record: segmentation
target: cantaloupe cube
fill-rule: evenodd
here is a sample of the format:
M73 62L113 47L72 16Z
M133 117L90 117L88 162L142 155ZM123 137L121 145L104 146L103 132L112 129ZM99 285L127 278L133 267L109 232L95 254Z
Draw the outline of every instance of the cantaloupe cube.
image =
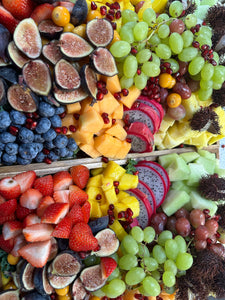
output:
M96 102L92 105L92 103L93 99L89 97L86 99L81 101L81 113L83 113L89 110L93 109L97 111L98 113L99 111L99 103L98 101Z
M104 134L100 136L94 138L94 146L98 152L99 152L104 156L105 156L109 158L114 158L114 157L121 147L121 144L122 142L116 138L113 137L107 134Z
M91 109L87 111L80 115L79 120L79 126L80 130L89 132L96 133L100 130L101 130L104 124L103 120L101 116L98 112L93 109Z
M81 105L80 102L76 102L71 104L66 105L66 110L67 114L70 114L79 113L81 109Z
M127 135L127 133L123 127L119 124L115 124L111 126L112 127L108 129L104 132L106 133L117 138L122 141L126 139Z
M88 201L91 205L90 216L90 218L98 218L102 217L102 213L100 208L100 204L96 201L92 201L88 200Z
M93 145L89 144L79 144L79 148L89 156L92 158L97 158L101 156L101 153L100 153L95 149Z
M98 132L94 134L97 136L100 136L104 134L107 129L103 128Z
M125 190L132 189L136 188L138 184L138 175L135 175L126 173L124 174L123 174L119 181L120 183L119 182L119 187L121 190Z
M119 79L118 75L116 75L111 77L107 76L101 76L100 80L102 80L106 82L106 86L107 90L111 92L113 94L117 92L120 92L121 90L120 82Z
M140 95L141 93L142 92L138 89L133 85L134 86L132 86L127 90L129 90L129 94L126 96L122 96L120 102L124 104L126 107L130 108Z
M105 199L106 197L106 202L109 204L113 204L117 203L117 197L114 186L109 189L105 191L104 190Z
M104 96L103 100L102 100L98 102L99 104L100 114L104 113L108 113L108 115L111 115L116 109L120 105L119 103L112 94L108 91L109 92L105 95Z
M118 181L126 171L125 169L115 162L113 161L109 161L107 164L106 168L103 171L103 176L109 177L113 179L114 181Z
M120 241L122 241L124 237L128 234L125 230L121 224L118 220L115 220L112 225L109 226L115 233L117 237Z
M102 183L102 179L103 175L101 174L97 174L99 175L96 175L92 177L90 177L86 186L86 188L91 187L91 186L94 187L100 187Z
M124 159L127 155L129 152L131 148L131 143L126 142L128 141L123 141L120 143L122 143L121 147L116 154L114 158L117 159Z
M130 196L125 198L124 197L121 201L121 203L122 203L131 209L133 213L133 216L131 217L135 218L138 217L140 212L140 207L139 202L134 196Z
M121 119L116 119L115 125L116 124L120 124L123 128L125 126L125 122Z
M66 134L67 135L72 135L70 134L74 133L69 130L69 126L72 125L76 127L77 129L78 125L78 121L74 118L73 114L66 114L64 118L62 118L62 126L64 126L68 128L68 130Z
M112 114L112 118L117 119L122 119L123 117L124 110L123 108L123 104L121 103L119 103L119 105L114 111Z
M103 128L104 129L110 128L112 125L112 118L113 117L109 116L108 115L109 123L104 123Z
M79 128L75 131L77 132L72 133L71 136L77 143L86 144L93 144L93 133L91 132L80 130Z

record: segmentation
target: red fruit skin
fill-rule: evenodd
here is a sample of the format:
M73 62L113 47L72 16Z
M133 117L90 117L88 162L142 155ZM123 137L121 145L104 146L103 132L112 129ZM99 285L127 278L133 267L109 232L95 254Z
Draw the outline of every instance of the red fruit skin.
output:
M60 238L68 239L70 235L70 233L72 229L72 219L68 216L66 216L57 224L52 234L53 237Z
M39 205L40 202L42 198L42 194L37 190L32 188L30 189L29 189L21 195L20 200L20 205L29 209L36 209Z
M24 228L23 231L24 236L27 242L40 242L50 240L54 228L53 227L51 224L45 224L38 223L31 225Z
M21 221L25 219L27 216L33 212L34 211L29 209L25 207L24 207L19 204L18 203L16 210L16 218Z
M8 216L14 214L15 210L16 212L17 206L17 201L16 199L12 199L10 200L9 200L1 204L0 205L0 216L3 217Z
M15 29L19 22L19 21L14 18L13 15L2 6L0 6L0 24L4 25L9 31L9 32L13 34Z
M0 181L0 192L1 196L2 196L7 200L19 197L21 193L21 189L20 186L13 178L9 177L6 177L1 180Z
M43 3L45 4L38 5L33 11L30 17L38 24L42 21L47 19L51 19L53 8L54 10L54 6L48 3Z
M52 175L48 175L41 177L37 178L34 182L34 188L38 190L43 196L52 196L53 194L53 179Z
M14 246L14 238L7 240L6 241L1 233L0 238L0 249L1 249L6 252L9 253L11 252Z
M73 190L70 191L69 197L69 201L70 207L74 207L73 206L75 203L80 205L82 206L85 202L86 201L88 200L88 194L84 191L78 187L75 187L74 185Z
M57 224L65 217L69 210L69 204L65 203L56 203L49 205L44 212L44 213L41 219L41 223L56 224Z
M62 190L58 191L55 191L53 194L53 198L55 202L62 203L69 203L69 195L70 191L68 190Z
M2 3L5 8L17 19L20 20L24 20L22 19L30 17L34 7L34 2L31 0L12 0L14 1L8 0L2 0Z
M68 9L68 10L71 14L74 6L74 3L72 2L63 1L59 1L57 2L56 2L52 5L57 6L62 6Z
M68 215L70 217L72 221L72 225L74 225L80 222L84 222L84 218L81 206L79 204L75 203L70 211Z
M21 188L21 193L23 193L27 190L32 187L36 178L36 173L33 171L26 171L28 172L23 172L13 177L13 179L17 181L19 184Z
M53 175L53 181L54 191L64 190L68 189L70 185L72 185L73 182L72 177L68 171L60 171Z
M88 223L90 216L91 206L89 202L87 201L86 201L81 208L83 214L83 218L85 223Z
M117 266L117 263L113 258L109 257L101 257L101 266L102 274L103 278L106 278L110 276Z
M15 220L13 221L9 221L4 223L2 230L2 233L5 240L10 240L8 239L14 238L22 232L22 223L19 221Z
M21 232L21 234L15 237L14 241L14 245L12 251L10 251L11 254L16 257L19 257L18 250L27 244L27 243L23 234Z
M0 225L4 224L5 222L12 221L16 219L15 213L13 213L13 214L8 216L0 217Z
M70 172L72 176L73 180L76 185L82 189L84 189L86 186L90 176L90 173L88 168L82 165L78 165L70 168Z
M51 196L46 196L42 198L40 202L36 212L37 212L37 215L41 218L43 215L46 208L50 205L56 202L54 200Z
M5 201L6 203L6 199L2 196L0 194L0 204L4 203Z
M41 219L34 213L32 213L28 215L23 221L23 228L25 228L32 225L39 223L41 223Z

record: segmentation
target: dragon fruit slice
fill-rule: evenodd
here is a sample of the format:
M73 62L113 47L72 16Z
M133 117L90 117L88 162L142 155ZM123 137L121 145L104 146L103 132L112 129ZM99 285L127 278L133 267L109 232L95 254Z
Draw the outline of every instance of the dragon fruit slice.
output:
M137 188L142 192L145 194L146 194L147 198L150 203L152 210L153 214L157 213L156 212L156 202L155 197L153 192L143 181L139 180L139 182Z
M170 183L170 181L167 171L159 164L157 162L151 161L141 160L143 161L139 161L138 164L143 165L149 166L153 168L157 171L159 172L159 173L163 178L165 182L167 188L166 191L167 192L169 191Z
M151 152L153 148L154 141L154 137L151 131L146 124L145 124L141 122L135 122L130 125L128 130L127 133L127 138L130 138L132 142L131 143L131 148L130 152L142 153L145 152Z
M148 226L150 223L150 219L153 213L149 202L146 195L137 188L133 189L131 189L127 191L130 195L135 197L138 199L140 207L140 212L138 217L136 218L140 227L144 228Z
M158 171L149 166L141 165L137 164L135 167L138 172L139 179L144 182L150 187L154 194L156 202L156 207L158 208L163 202L165 198L166 194L166 186L165 182L163 178Z
M157 114L160 118L161 122L165 114L165 112L161 104L155 100L153 99L149 99L148 97L144 96L141 95L137 100L137 102L139 102L150 106L155 110Z

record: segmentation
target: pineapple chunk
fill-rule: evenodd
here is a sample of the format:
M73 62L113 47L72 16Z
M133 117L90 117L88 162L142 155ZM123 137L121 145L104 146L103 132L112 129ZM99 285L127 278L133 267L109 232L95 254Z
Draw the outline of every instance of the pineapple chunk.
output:
M107 216L108 214L109 205L106 201L106 203L100 205L100 208L103 216Z
M130 196L131 195L127 193L127 192L120 190L118 194L117 193L117 197L118 201L120 201L125 198Z
M108 177L103 176L102 179L102 183L101 187L104 192L114 187L113 183L113 179Z
M115 162L113 161L109 161L107 164L106 168L104 169L103 174L105 177L109 177L116 181L118 181L122 175L126 172L126 170Z
M127 234L127 233L118 220L115 220L112 225L109 226L115 233L117 237L121 242L122 240Z
M126 211L126 210L128 207L125 203L119 202L118 202L114 204L114 210L115 216L118 220L118 214L119 212ZM120 218L120 219L125 221L125 220L124 218Z
M97 195L101 195L101 198L99 202L104 203L105 201L105 196L101 188L99 187L90 186L90 188L89 186L86 190L87 195L88 193L88 200L93 201L97 201L96 198Z
M123 204L124 204L132 210L133 214L133 218L134 218L138 217L140 212L140 207L139 202L134 196L131 196L124 198L119 202Z
M92 201L88 200L91 206L90 214L90 218L98 218L102 217L102 213L100 208L100 204L96 201Z
M124 174L123 174L119 181L120 182L119 185L119 189L122 190L126 190L136 188L138 184L138 176L136 175L134 175L126 173Z
M86 188L88 188L92 186L93 187L100 187L101 185L103 175L101 174L97 174L99 175L96 175L92 177L89 178Z
M91 175L94 176L95 176L102 173L103 172L103 168L101 166L100 168L96 168L91 170Z
M160 130L162 132L166 132L170 126L171 127L174 123L176 121L167 115L165 115L161 123L159 131Z
M113 204L117 203L117 197L114 186L109 189L105 191L104 192L106 200L108 204Z

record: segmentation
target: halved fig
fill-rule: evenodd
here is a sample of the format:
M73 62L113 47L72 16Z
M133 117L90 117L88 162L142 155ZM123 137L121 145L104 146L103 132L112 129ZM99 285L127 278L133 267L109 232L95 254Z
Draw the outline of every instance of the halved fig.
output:
M47 273L47 277L50 284L53 288L55 288L59 289L64 288L73 282L76 277L76 275L70 276L59 276L52 273L52 268L51 264L48 268Z
M81 278L77 278L72 285L71 292L72 296L74 300L81 300L85 299L88 295L88 293L83 284L81 280L79 279Z
M8 65L12 63L8 60L6 62L4 59L0 57L0 67L8 66Z
M63 89L70 90L78 89L81 83L80 75L79 74L75 67L69 62L63 59L61 59L55 66L54 71L55 81L58 86Z
M10 43L11 37L9 30L4 26L5 25L0 24L0 41L1 39L0 48L0 57L6 62L8 61L7 54L7 50L6 52L9 41Z
M20 274L20 278L21 288L22 286L23 290L28 291L33 290L35 287L33 280L35 266L34 268L29 262L25 261L23 265L22 266Z
M53 236L51 239L51 248L48 260L48 262L54 259L58 253L58 245L57 241ZM44 95L43 100L49 99L54 97L48 96L47 97L45 96ZM53 101L48 101L49 104L50 102L51 106L53 104L54 106L54 103L51 102ZM56 105L58 107L59 105L60 104Z
M100 250L96 251L93 251L92 254L94 254L97 256L103 257L105 256L109 256L116 252L118 250L119 246L119 241L114 231L108 228L107 228L98 232L95 236L95 237L98 241L99 247L100 245Z
M78 258L78 257L67 252L63 252L63 253L58 254L53 261L51 267L52 265L52 274L55 274L59 276L71 276L76 275L80 272L81 268L81 262Z
M85 22L86 18L87 18L88 8L86 0L77 0L75 3L75 4L72 11L71 16L70 22L75 26L79 25Z
M83 65L80 71L81 83L82 87L86 90L89 95L95 99L96 99L96 95L98 90L97 87L97 76L93 69L88 65L86 64L87 65Z
M106 48L100 47L98 48L97 48L92 52L90 60L91 64L91 65L95 70L97 73L111 77L112 76L116 75L118 72L116 65L116 63L114 58L110 51Z
M20 276L22 268L23 268L23 263L24 265L25 261L24 259L20 259L16 266L16 270L17 271L13 272L13 281L15 285L18 289L20 289L22 285L21 282L21 276Z
M44 45L42 49L42 53L45 58L51 63L54 65L62 58L63 58L63 56L60 50L59 43L59 41L57 40L53 40L46 44Z
M0 300L19 300L20 298L20 293L19 289L13 289L9 290L5 290L0 292Z
M0 70L0 77L4 79L8 82L12 84L14 84L18 83L18 79L19 75L17 71L17 69L16 71L13 67L9 66L5 66L7 67L1 67Z
M91 291L95 291L104 286L107 279L105 278L103 278L102 273L101 267L99 264L83 269L83 270L80 275L80 279L84 286L86 290Z
M13 85L8 89L7 94L8 101L12 108L13 108L18 111L25 112L35 112L37 109L39 100L37 96L31 92L31 90L22 85L16 84L17 85Z
M57 107L61 106L60 105L60 103L55 99L53 95L49 94L48 96L42 96L42 99L46 102Z
M63 27L55 25L55 24L51 19L48 19L41 21L38 26L39 31L42 37L43 37L50 40L54 39L58 39L63 31Z
M15 43L19 50L20 50L31 59L35 59L39 57L41 53L42 45L41 37L37 26L35 22L32 18L27 18L23 20L17 25L17 26L14 32L13 37Z
M8 54L13 63L19 68L22 68L30 59L18 49L14 41L11 41L8 45Z
M47 267L46 265L42 268L35 268L34 275L34 284L36 289L40 294L45 295L47 294L48 295L52 294L54 290L52 286L50 285L48 280L47 277Z
M93 47L84 39L78 35L74 33L68 32L66 32L62 34L59 40L60 42L60 49L64 56L72 60L78 60L89 55L93 50Z
M0 106L4 106L7 102L6 91L6 85L5 81L1 78L0 79Z
M29 292L24 294L23 295L21 299L22 300L51 300L51 299L50 295L42 295L40 294L36 291L31 291L33 292ZM9 299L11 300L11 298Z
M55 86L53 90L53 93L55 98L59 103L64 104L69 104L77 102L85 99L88 95L82 88L79 88L72 91L68 91L62 90L58 88Z
M114 34L114 31L111 22L104 18L100 19L96 18L87 23L86 29L86 33L88 38L91 43L92 44L97 47L105 47L108 45L109 45L113 38Z
M24 80L28 87L34 92L39 95L44 95L44 96L48 95L50 91L52 86L52 82L49 69L47 65L42 60L38 59L36 60L30 61L24 65L22 72Z

